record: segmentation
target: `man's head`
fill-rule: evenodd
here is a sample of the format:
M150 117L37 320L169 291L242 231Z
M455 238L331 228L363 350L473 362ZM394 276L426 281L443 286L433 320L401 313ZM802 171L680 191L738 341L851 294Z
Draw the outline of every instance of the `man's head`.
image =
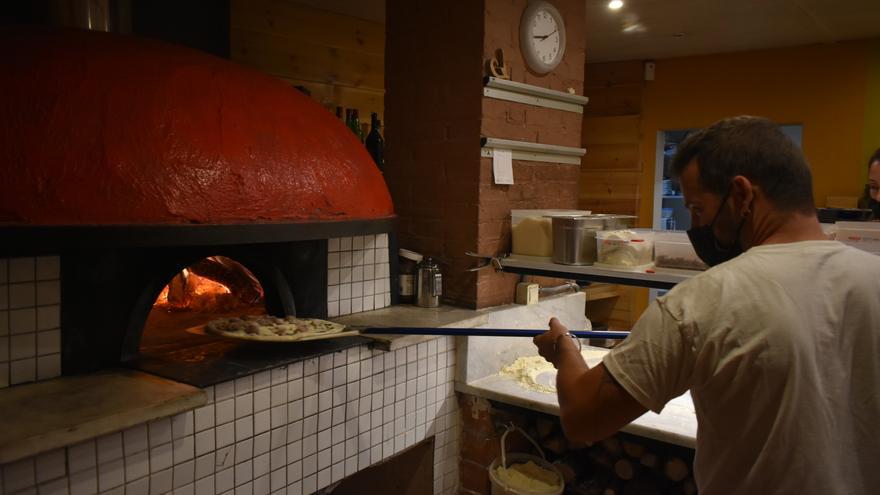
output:
M810 171L800 150L774 123L765 118L742 116L721 120L703 130L695 132L682 142L672 164L673 175L679 177L694 228L710 225L719 245L730 246L740 243L747 249L768 235L766 218L793 215L815 215Z
M880 149L878 149L871 157L868 162L869 171L868 182L869 193L872 199L877 202L880 202Z

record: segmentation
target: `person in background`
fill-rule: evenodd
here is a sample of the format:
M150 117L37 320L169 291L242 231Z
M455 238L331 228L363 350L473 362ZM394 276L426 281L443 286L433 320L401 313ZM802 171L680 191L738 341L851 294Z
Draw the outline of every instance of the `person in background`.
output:
M872 210L873 220L880 220L880 149L877 149L869 159L868 164L868 182L866 186L866 194L868 197L866 207Z
M593 442L606 437L649 410L659 413L668 401L690 390L695 407L698 427L694 475L701 495L737 493L877 493L880 488L880 339L880 257L825 239L814 209L811 174L801 151L770 120L754 117L724 119L684 140L673 162L694 226L688 233L698 255L712 268L678 285L650 305L624 341L608 353L601 364L589 369L561 322L552 318L549 330L534 339L540 353L558 369L557 386L562 426L571 440Z

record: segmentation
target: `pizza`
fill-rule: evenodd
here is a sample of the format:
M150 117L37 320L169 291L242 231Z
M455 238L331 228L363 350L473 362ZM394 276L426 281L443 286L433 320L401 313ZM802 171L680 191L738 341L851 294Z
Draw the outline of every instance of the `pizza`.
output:
M265 315L256 316L248 315L247 316L223 318L211 321L204 326L206 334L250 340L265 341L286 341L309 340L341 333L346 329L345 325L319 319L299 318L288 316L282 318Z

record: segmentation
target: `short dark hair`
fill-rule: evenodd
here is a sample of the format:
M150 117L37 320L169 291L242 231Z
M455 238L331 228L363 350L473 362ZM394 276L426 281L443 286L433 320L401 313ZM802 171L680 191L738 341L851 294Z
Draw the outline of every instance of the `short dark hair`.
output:
M721 120L706 128L690 134L680 145L672 163L672 174L678 178L690 163L696 160L701 185L711 192L720 196L728 191L735 176L742 175L763 189L770 202L781 210L808 213L815 212L811 173L800 148L787 137L775 123L765 118L749 116L739 116Z
M880 148L878 148L871 156L868 161L868 168L870 169L871 165L876 162L880 161Z

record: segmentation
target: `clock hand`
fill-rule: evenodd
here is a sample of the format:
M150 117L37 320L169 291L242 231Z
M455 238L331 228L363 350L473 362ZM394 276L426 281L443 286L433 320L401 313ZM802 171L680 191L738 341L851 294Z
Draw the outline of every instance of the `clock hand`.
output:
M553 35L557 33L557 30L554 30L554 31L546 35L541 36L539 35L534 35L533 38L539 39L543 41L544 40Z

